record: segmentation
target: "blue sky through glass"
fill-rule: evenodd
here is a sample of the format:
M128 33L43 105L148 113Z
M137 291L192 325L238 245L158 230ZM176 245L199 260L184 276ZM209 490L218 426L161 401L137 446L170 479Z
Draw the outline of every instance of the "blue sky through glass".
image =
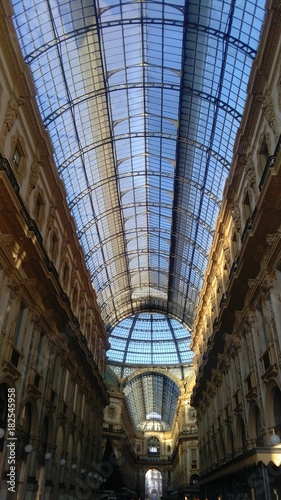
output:
M139 311L156 311L178 319L191 330L225 183L232 159L235 137L240 124L247 93L247 83L256 53L264 16L264 0L177 0L170 2L163 0L149 0L142 2L132 0L12 0L15 24L25 60L29 64L35 83L39 108L54 147L54 156L58 171L65 185L69 205L108 332L121 320ZM134 349L128 356L132 361L142 348L135 342ZM164 359L160 347L153 354L155 360ZM173 363L179 356L175 352L170 358ZM145 353L146 362L151 363L151 355Z
M140 365L144 364L155 365L180 365L192 362L193 354L189 347L191 339L190 332L179 322L175 319L166 317L166 315L160 314L141 313L125 319L118 324L113 330L109 338L110 346L108 353L108 357L110 361L128 364Z

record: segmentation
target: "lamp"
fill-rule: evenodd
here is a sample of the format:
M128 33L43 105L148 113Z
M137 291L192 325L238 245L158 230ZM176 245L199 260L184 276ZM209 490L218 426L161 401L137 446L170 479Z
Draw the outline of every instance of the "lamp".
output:
M61 459L60 461L60 465L63 466L66 464L66 460L65 459Z
M33 446L31 444L27 444L24 448L25 452L28 454L32 452L33 450Z
M269 439L269 443L272 447L273 446L280 444L281 441L279 436L275 434L275 430L273 427L272 431L272 435L270 435Z
M84 475L86 471L83 467L80 472L83 476Z
M72 470L75 471L77 467L77 464L72 464L71 467Z
M3 438L5 434L5 430L2 428L0 428L0 439L2 439Z
M46 461L48 461L52 458L52 454L50 452L46 452L44 457Z

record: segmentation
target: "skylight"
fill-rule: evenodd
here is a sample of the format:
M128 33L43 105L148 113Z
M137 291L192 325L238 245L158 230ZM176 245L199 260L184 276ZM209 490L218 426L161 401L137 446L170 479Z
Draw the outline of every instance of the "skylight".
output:
M231 162L235 137L240 124L247 93L247 85L252 64L256 54L265 11L265 0L173 0L95 0L12 0L14 21L22 50L35 82L39 109L53 145L55 162L66 189L68 203L76 224L78 236L98 299L105 324L109 334L118 322L142 311L158 312L177 319L188 328L192 327L225 182ZM162 349L141 353L144 343L135 341L124 356L132 363L139 357L143 363L166 361L168 356ZM171 349L176 343L171 341L170 361L190 360L187 348ZM110 353L123 360L127 341L117 340Z
M179 322L162 314L152 313L140 313L127 318L119 323L113 330L109 338L110 348L107 354L110 362L138 365L180 365L187 364L192 362L193 354L189 347L191 339L190 332Z

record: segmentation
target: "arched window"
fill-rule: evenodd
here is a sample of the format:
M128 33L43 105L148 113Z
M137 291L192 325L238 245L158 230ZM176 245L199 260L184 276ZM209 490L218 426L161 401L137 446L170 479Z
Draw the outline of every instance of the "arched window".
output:
M23 140L20 138L18 138L13 140L12 149L11 148L12 153L11 164L15 173L16 173L19 183L21 183L25 176L26 170L26 166L27 156L25 151L24 144Z
M34 214L36 218L36 220L40 220L42 213L44 209L44 202L40 193L38 193L36 197L34 209Z
M239 416L237 424L236 437L236 442L238 447L242 449L241 450L245 452L247 450L246 443L246 435L244 422L241 416Z
M47 450L48 440L49 429L48 431L48 418L46 417L45 416L44 420L42 432L43 451L44 454Z
M57 257L58 251L59 242L57 234L55 230L53 230L52 234L51 232L50 243L50 253L52 258L54 259Z
M78 293L76 285L73 290L72 301L74 310L77 306L78 298Z
M258 165L259 173L261 176L265 168L267 160L269 156L269 152L267 143L265 135L264 134L261 138L259 151L258 152Z
M64 286L66 287L68 286L69 274L70 274L69 267L67 262L65 262L63 268L62 281Z
M18 312L17 317L14 334L14 343L16 347L16 348L21 349L23 344L26 321L28 310L26 304L22 301L21 301Z
M58 461L59 461L64 458L65 458L65 451L64 446L65 442L64 435L64 430L62 426L60 426L57 433L56 444L56 456Z
M251 203L248 191L245 194L243 204L243 208L244 222L246 223L248 219L249 218L250 218L252 214Z
M156 469L149 469L146 474L145 477L145 495L146 499L151 500L160 500L160 499L162 495L162 475L160 471Z
M30 440L31 427L32 421L32 410L30 402L29 404L28 402L24 408L23 423L24 441L24 445L25 445L29 444Z
M159 439L155 436L151 436L148 441L148 454L151 455L160 455L160 444Z
M198 474L192 474L190 478L190 485L194 486L199 484L199 478Z
M279 388L276 388L274 392L273 408L274 410L274 426L276 434L278 434L281 438L281 392Z
M1 384L0 387L0 428L6 430L7 420L7 407L8 395L7 388L5 384ZM3 451L4 442L4 438L0 439L0 452Z
M227 428L227 433L226 450L228 456L233 457L234 455L234 441L233 432L231 426L228 425Z

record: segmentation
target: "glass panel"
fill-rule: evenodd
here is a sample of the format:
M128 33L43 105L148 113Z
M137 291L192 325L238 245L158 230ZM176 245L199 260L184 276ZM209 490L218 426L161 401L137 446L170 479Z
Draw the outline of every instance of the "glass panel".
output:
M133 0L106 1L70 0L12 0L14 22L24 56L34 78L39 109L53 145L55 162L66 189L68 203L76 224L79 238L108 332L121 319L139 310L166 311L191 330L224 186L231 162L235 137L240 124L247 93L248 79L257 50L265 11L265 0L215 0L173 0L137 2ZM147 355L136 342L126 356L131 362L138 356L145 362L159 363L168 359L158 346ZM170 359L187 360L189 355L181 346L171 353ZM120 350L116 356L121 360Z
M113 330L109 338L110 346L108 353L109 360L118 361L120 357L120 349L123 348L124 356L122 360L125 363L138 365L145 364L166 365L188 363L192 362L193 354L189 347L191 339L191 334L181 323L162 314L157 314L141 313L125 319L119 323ZM144 290L145 295L148 293ZM154 293L150 290L151 295Z

